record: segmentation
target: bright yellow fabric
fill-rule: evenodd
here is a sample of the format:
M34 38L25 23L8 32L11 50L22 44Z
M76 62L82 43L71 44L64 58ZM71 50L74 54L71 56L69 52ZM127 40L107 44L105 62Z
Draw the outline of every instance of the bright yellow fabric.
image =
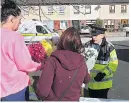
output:
M107 65L99 64L95 64L94 68L91 70L90 75L91 80L94 80L94 77L98 74L96 73L102 72L106 74L107 75L103 78L107 79L112 78L114 73L116 70L118 65L118 61L116 53L116 52L115 48L110 54L110 60L108 64ZM102 89L111 88L112 86L112 80L107 80L109 81L100 81L102 82L91 81L88 83L88 87L91 89L97 90ZM117 59L114 59L115 58Z

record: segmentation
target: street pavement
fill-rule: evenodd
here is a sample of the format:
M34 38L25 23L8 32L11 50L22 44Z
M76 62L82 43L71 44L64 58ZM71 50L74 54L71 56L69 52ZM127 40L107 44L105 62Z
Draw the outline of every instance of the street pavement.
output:
M129 37L126 37L126 32L107 32L106 31L105 36L107 39L107 41L120 41L129 40ZM91 39L91 35L89 34L83 34L81 35L80 35L82 42L83 43L84 43L90 40Z
M126 37L126 32L105 32L105 36L108 37Z
M115 41L111 43L115 44L114 45L116 49L117 54L119 61L119 62L118 68L114 76L113 84L113 88L109 91L108 98L116 99L120 99L129 100L129 41Z

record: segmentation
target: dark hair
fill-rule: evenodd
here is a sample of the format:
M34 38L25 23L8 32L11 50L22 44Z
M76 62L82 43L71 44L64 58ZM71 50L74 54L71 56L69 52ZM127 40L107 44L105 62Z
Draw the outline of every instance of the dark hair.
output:
M61 36L58 44L57 47L58 50L67 50L79 53L81 52L82 44L80 37L80 34L78 30L73 27L69 27L71 28L66 29Z
M7 20L10 15L17 17L18 16L22 13L21 12L20 8L15 4L16 3L10 0L5 0L5 2L6 3L2 4L1 13L1 22L3 22Z

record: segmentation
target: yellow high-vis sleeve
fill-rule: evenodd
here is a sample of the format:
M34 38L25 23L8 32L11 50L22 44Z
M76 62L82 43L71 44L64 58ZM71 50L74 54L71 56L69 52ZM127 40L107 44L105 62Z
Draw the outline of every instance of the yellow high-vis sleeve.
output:
M118 66L118 60L115 48L110 54L110 59L109 63L102 72L106 74L107 75L109 75L115 72Z

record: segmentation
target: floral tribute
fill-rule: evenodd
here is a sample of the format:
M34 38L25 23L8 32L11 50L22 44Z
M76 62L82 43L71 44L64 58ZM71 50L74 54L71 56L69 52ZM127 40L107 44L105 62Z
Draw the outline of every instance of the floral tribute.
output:
M45 55L47 55L45 49L40 42L36 42L38 43L33 43L28 45L28 48L31 55L33 61L40 63L44 61L45 60L47 56Z

